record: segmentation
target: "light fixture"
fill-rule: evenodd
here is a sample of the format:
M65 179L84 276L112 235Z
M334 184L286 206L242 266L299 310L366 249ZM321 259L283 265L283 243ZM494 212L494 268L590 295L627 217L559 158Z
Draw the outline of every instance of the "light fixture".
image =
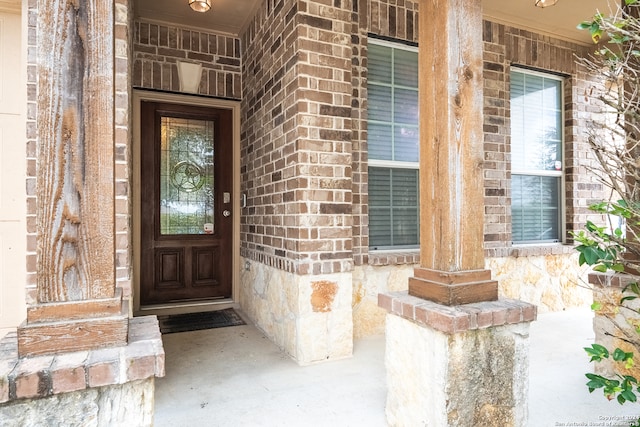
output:
M210 10L211 8L211 0L189 0L189 4L191 8L195 11L200 12L206 12Z
M202 67L200 63L192 63L180 61L177 61L179 84L179 88L181 92L198 93L201 80L202 71Z
M538 7L543 8L555 5L558 1L559 0L535 0L535 6Z

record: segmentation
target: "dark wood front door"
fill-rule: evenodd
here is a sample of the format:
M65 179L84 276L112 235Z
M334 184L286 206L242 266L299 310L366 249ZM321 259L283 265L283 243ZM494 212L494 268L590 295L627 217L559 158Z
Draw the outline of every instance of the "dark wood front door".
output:
M142 101L141 106L141 260L140 274L141 305L214 299L231 297L232 234L232 110Z

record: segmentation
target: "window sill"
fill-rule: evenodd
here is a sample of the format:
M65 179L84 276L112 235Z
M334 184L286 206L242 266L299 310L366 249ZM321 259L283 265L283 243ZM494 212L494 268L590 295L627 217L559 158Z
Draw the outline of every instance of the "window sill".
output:
M514 245L510 248L507 248L508 252L507 256L516 257L536 256L553 255L566 255L575 253L575 246L571 244L553 243L547 244L528 244Z
M416 248L417 249L387 250L370 250L368 258L368 264L374 266L397 265L414 264L418 264L420 260L420 250Z
M485 249L485 257L490 258L519 257L557 255L570 255L575 253L575 246L571 244L553 243L548 244L530 244L514 245L511 247ZM420 249L405 249L403 250L370 250L368 257L368 265L377 266L397 265L420 264Z

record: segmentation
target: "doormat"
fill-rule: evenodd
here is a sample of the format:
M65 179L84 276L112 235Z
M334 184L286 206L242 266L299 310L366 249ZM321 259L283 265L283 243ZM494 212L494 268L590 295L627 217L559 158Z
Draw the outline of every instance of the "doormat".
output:
M164 315L158 316L158 319L161 333L165 334L192 331L232 326L242 325L246 324L240 316L236 313L234 309L230 308L222 310L206 312L169 315Z

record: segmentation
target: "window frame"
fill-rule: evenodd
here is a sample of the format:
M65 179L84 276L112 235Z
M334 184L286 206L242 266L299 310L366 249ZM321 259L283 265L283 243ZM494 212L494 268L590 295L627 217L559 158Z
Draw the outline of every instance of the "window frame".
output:
M549 71L529 68L523 66L511 65L509 72L509 82L514 71L522 74L542 77L546 79L554 80L560 83L559 91L560 95L559 106L560 104L560 128L559 132L560 140L560 151L562 155L560 171L551 171L539 170L535 171L516 169L513 168L513 156L514 136L511 125L513 119L511 97L512 92L510 87L509 91L510 143L510 177L511 195L510 199L511 219L511 244L516 247L539 246L562 244L566 244L566 193L565 189L566 177L566 145L565 136L566 132L565 119L566 108L565 91L565 81L567 76ZM558 239L514 241L513 236L513 175L525 176L546 177L552 177L559 178L558 183Z
M373 159L368 154L367 176L371 167L390 170L397 169L405 169L416 170L418 174L416 189L417 195L417 220L418 240L416 244L404 245L380 245L372 246L370 238L371 234L371 229L369 226L369 241L368 245L369 251L396 251L417 250L420 246L419 236L420 212L420 199L419 184L420 164L419 159L415 162ZM368 45L374 44L374 45L387 47L396 50L402 50L412 52L418 55L418 48L417 44L399 40L389 40L369 35L368 41ZM372 84L392 88L409 89L414 90L414 88L400 85L394 85L392 76L392 84L376 83ZM372 123L388 124L390 122L371 120L367 115L367 127ZM367 99L369 99L369 88L372 83L367 79ZM392 102L391 118L395 116L393 108L394 103ZM420 119L418 117L418 122L417 131L419 132ZM370 225L371 213L370 208L368 214ZM395 120L390 123L395 125ZM371 152L368 147L367 153ZM391 68L393 73L393 62ZM367 143L369 140L369 136L367 136ZM419 99L416 108L419 106ZM418 156L420 151L418 146ZM418 75L417 69L415 74ZM418 136L418 143L419 145L419 135ZM393 229L393 223L391 228Z

